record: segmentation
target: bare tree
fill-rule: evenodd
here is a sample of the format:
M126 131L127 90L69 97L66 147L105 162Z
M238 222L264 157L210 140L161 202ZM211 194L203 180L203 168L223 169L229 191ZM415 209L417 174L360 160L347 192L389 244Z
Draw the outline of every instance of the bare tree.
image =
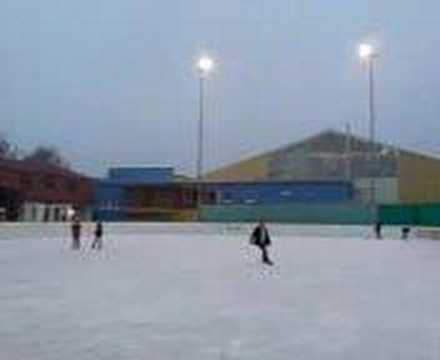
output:
M63 168L69 168L69 164L60 153L56 147L48 146L39 146L32 152L23 158L24 162L25 161L42 164L50 165Z
M2 134L0 134L0 159L16 159L18 158L18 154L19 152L17 147L9 142L9 140Z

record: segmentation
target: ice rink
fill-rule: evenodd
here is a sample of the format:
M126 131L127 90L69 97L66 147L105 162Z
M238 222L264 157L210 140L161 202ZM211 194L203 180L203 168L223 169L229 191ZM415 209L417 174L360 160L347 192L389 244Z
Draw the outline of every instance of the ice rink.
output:
M156 231L145 227L107 227L103 252L90 251L91 229L86 230L85 246L79 253L69 250L68 227L2 226L0 240L0 359L25 360L216 359L302 359L393 360L440 359L440 242L413 238L408 241L389 239L379 241L371 239L354 229L340 233L316 228L317 237L298 228L273 228L274 245L270 251L276 266L268 268L260 264L258 251L248 245L247 226L184 228L166 231L166 224Z

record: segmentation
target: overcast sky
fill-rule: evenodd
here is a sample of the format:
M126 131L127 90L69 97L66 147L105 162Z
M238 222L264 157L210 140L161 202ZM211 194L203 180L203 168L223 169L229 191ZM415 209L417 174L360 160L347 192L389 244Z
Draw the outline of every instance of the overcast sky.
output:
M288 143L327 128L342 129L348 121L357 134L367 134L366 74L356 54L358 42L366 38L380 48L381 56L377 63L378 136L383 141L440 154L440 65L440 4L434 0L336 0L332 1L290 0L224 0L220 1L198 0L82 0L70 1L48 0L0 0L0 131L27 150L40 143L58 146L75 168L99 176L111 165L173 165L181 172L192 173L195 164L196 146L198 84L193 66L196 55L206 50L216 58L220 66L207 85L205 166L210 168Z

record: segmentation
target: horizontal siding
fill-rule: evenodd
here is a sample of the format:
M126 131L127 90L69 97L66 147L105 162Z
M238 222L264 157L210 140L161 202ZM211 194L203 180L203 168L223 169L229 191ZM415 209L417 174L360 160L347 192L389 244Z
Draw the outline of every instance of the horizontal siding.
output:
M265 183L237 183L209 184L204 187L204 192L216 194L217 203L224 204L274 204L300 202L337 202L350 200L353 196L353 189L351 184L346 182L298 182L272 183L269 182Z
M214 181L251 181L266 180L268 177L268 163L272 155L270 154L265 154L265 155L254 157L216 170L208 173L204 177L205 180Z
M394 178L375 178L375 199L378 204L394 204L399 202L399 182L398 178ZM370 200L371 190L371 178L363 178L354 180L354 185L357 197L357 199L364 203L368 204Z

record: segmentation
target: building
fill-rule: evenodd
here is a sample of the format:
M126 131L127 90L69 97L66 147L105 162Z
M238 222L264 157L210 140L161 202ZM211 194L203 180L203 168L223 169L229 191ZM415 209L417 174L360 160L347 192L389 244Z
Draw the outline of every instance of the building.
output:
M70 170L43 164L21 161L0 159L0 215L4 220L13 221L19 220L26 221L61 221L66 219L68 209L76 208L83 212L92 201L93 181L89 178Z
M246 181L244 182L207 182L203 183L203 205L210 205L272 205L287 204L303 202L314 203L333 203L350 201L353 197L353 188L350 182L341 181Z
M436 202L440 201L440 159L433 156L389 146L385 144L377 143L372 147L368 141L360 137L328 130L306 139L272 151L245 159L210 172L204 177L208 181L220 182L277 181L346 181L352 183L356 200L367 205L371 196L371 181L374 177L376 202L380 204L417 203Z
M181 221L195 219L197 198L195 185L184 178L174 174L173 167L115 167L109 169L107 178L98 180L95 187L94 218L105 221Z
M209 222L254 222L260 219L270 222L301 223L363 223L369 220L369 212L366 207L355 203L353 187L351 183L346 181L272 181L249 181L203 182L203 205L201 209L201 220Z
M421 204L440 201L440 160L434 157L378 143L372 145L361 137L349 135L329 130L299 142L231 164L208 173L204 176L201 185L192 179L177 176L171 167L122 167L109 169L108 178L97 181L95 193L95 218L107 221L189 221L197 219L199 190L201 198L200 217L201 221L227 222L254 221L261 218L268 221L296 223L359 224L370 223L375 217L371 207L372 183L374 184L375 204L383 206L394 206L398 208L387 208L388 213L400 212L400 204Z
M105 221L192 221L197 219L197 202L199 189L201 189L201 220L210 221L221 221L223 217L218 215L221 209L226 207L228 211L236 207L250 207L254 209L264 206L290 205L300 203L311 203L317 206L324 204L329 205L344 204L353 200L353 188L351 183L346 181L317 181L313 182L297 181L265 181L223 182L204 181L200 184L192 180L175 175L172 168L150 168L146 167L132 168L111 168L106 179L99 180L96 185L95 198L95 218ZM233 215L229 217L230 221L239 220L240 216ZM253 214L253 218L259 215Z

